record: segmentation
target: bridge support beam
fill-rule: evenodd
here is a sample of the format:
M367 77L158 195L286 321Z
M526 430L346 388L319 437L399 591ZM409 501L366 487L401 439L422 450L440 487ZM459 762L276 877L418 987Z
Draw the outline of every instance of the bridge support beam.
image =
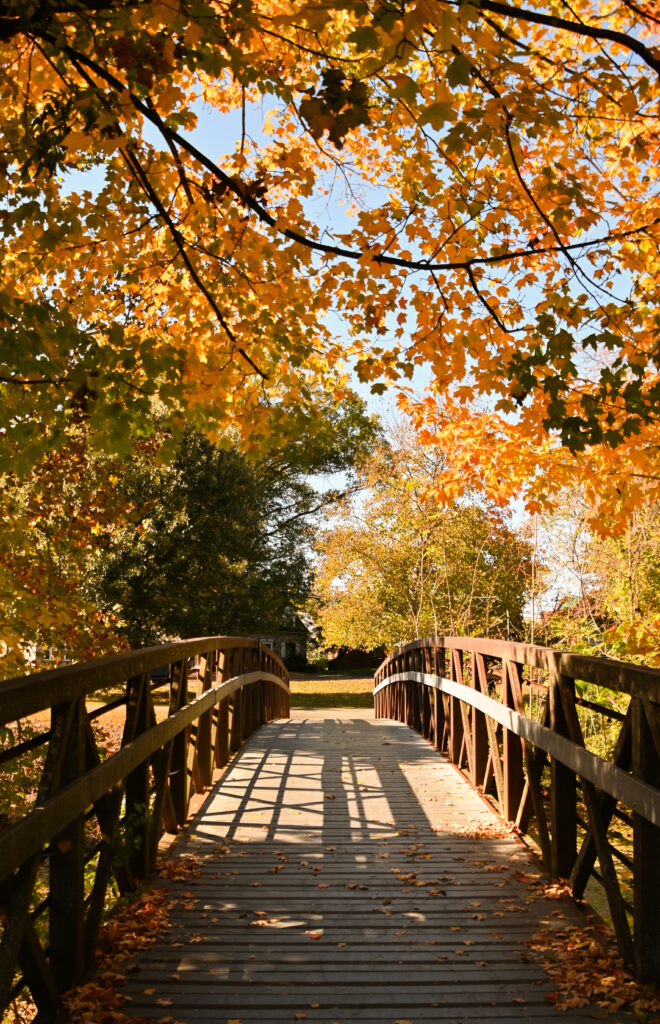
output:
M633 813L634 852L634 934L636 969L639 978L646 982L660 983L660 828L640 815ZM660 714L656 705L644 698L632 698L632 730L633 772L650 785L660 789Z
M551 780L551 874L556 877L568 879L571 875L577 854L576 775L556 758L550 758ZM550 727L555 733L568 737L570 734L561 696L560 686L567 687L574 695L574 681L554 674L550 679L549 697L550 715Z

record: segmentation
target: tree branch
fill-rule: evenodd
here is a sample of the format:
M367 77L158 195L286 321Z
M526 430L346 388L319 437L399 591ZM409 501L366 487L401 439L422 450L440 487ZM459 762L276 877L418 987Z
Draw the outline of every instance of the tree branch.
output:
M133 171L143 190L157 210L161 218L165 222L178 250L184 264L193 281L206 300L233 346L258 375L264 380L268 379L267 375L260 369L241 346L214 298L202 280L187 253L185 241L150 182L148 177L136 155L128 150L124 150L123 154L129 166Z
M514 7L496 0L480 0L474 5L477 11L487 10L522 22L539 24L599 41L606 40L616 43L639 56L660 78L660 61L650 49L633 36L614 30L565 19L558 16L518 7ZM454 7L461 6L454 0L450 0L450 5ZM439 0L444 4L447 0Z

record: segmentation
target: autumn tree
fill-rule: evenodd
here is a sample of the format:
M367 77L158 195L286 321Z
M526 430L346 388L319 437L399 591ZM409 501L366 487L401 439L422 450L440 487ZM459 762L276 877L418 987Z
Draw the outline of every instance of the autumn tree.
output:
M594 519L616 507L612 528L624 530L632 507L660 499L658 335L658 72L658 4L615 0L607 8L580 0L567 7L540 0L514 6L504 0L386 0L138 2L134 0L5 0L0 17L0 469L16 481L65 448L69 432L83 427L88 445L121 458L152 435L155 408L176 443L187 424L217 439L230 429L244 449L269 448L283 437L311 437L320 426L319 395L343 401L351 369L376 392L393 387L423 443L444 453L445 467L437 488L448 500L477 487L499 504L522 490L530 510L544 509L562 489L580 480ZM428 395L407 390L419 366L431 380Z
M506 514L482 502L464 499L448 507L440 506L434 496L434 486L443 470L442 459L410 444L411 432L407 429L395 445L379 451L361 474L365 492L358 500L346 501L320 540L314 590L320 601L319 616L326 645L368 650L382 645L390 649L413 638L436 635L521 636L529 547L512 531Z
M117 488L121 468L117 460L93 458L85 442L84 433L71 431L62 449L47 454L33 473L20 482L8 476L0 476L0 679L30 670L35 649L54 647L60 658L66 654L82 660L113 651L120 643L116 615L102 611L84 585L103 538L111 536L116 524L131 518L134 512L130 502L119 496Z
M600 534L591 529L592 510L586 505L580 492L575 490L563 492L552 514L540 517L536 530L539 546L548 571L545 582L548 590L538 633L541 639L554 645L657 665L660 661L658 630L660 622L660 505L651 501L631 511L623 530L607 530L608 520L601 514L600 525L605 528Z
M658 326L658 5L616 0L605 10L586 0L562 8L543 0L521 6L495 0L413 0L398 5L377 0L162 3L7 0L0 22L3 278L1 291L2 451L15 470L27 467L76 417L85 416L100 445L122 449L129 431L147 430L153 395L175 423L182 410L197 425L235 423L248 444L297 425L317 382L341 396L346 356L375 389L403 381L422 363L449 404L407 399L423 438L448 452L455 489L481 479L500 498L541 470L536 499L581 472L594 490L633 499L641 477L657 488ZM489 415L474 416L467 402L475 393L486 398ZM333 334L331 313L342 316L343 332Z

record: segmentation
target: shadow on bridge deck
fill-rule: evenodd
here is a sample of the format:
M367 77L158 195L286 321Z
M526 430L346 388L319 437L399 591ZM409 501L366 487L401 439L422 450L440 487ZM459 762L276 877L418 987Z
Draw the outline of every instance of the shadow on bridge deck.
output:
M542 888L542 875L532 855L503 826L448 762L415 733L394 722L375 722L370 711L299 711L292 721L271 723L253 735L207 800L184 836L185 849L203 858L202 876L172 908L172 930L141 958L124 992L131 997L131 1012L142 1018L200 1024L250 1024L302 1020L320 1024L506 1021L558 1020L569 1024L630 1019L622 1015L609 1016L596 1006L560 1014L546 999L553 987L526 945L535 931L585 922L581 911L566 899L529 898Z

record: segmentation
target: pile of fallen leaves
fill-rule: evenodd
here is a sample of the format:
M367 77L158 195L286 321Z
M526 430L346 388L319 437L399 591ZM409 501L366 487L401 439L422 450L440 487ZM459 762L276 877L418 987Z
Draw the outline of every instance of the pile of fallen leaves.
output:
M162 861L158 866L157 872L159 877L166 878L176 881L182 881L200 877L201 875L201 861L196 855L183 855L172 859Z
M660 996L657 992L637 982L627 969L618 953L613 933L600 921L593 919L584 927L573 926L557 930L541 930L528 943L540 959L544 969L553 979L557 991L547 994L545 999L562 1012L595 1003L607 1011L629 1010L640 1021L654 1022L660 1019Z
M479 839L507 838L511 836L521 836L521 831L513 824L515 823L493 818L493 822L478 822L473 824L461 825L452 825L452 834L459 835L466 838ZM431 830L437 832L444 830L435 828Z
M78 987L65 996L64 1003L70 1020L79 1024L133 1024L142 1019L124 1014L121 1008L128 1000L117 990L126 980L121 968L126 969L126 961L133 960L137 952L152 946L157 936L169 927L169 893L164 889L153 889L141 894L117 912L108 923L102 927L99 937L99 967L96 980Z

